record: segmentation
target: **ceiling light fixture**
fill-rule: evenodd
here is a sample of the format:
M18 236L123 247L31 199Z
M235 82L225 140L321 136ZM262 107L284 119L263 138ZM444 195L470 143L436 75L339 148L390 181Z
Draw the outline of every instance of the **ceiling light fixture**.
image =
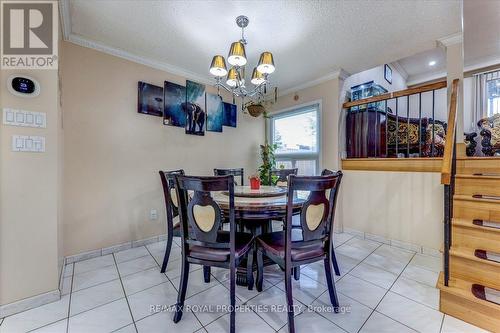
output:
M232 67L228 70L226 66L226 61L222 55L215 55L212 60L209 71L214 76L216 81L215 85L218 89L222 88L233 94L233 104L235 97L240 97L242 101L242 109L245 109L248 105L259 104L263 102L269 86L269 75L275 71L274 59L272 53L267 51L261 53L257 66L253 68L252 75L250 82L255 86L253 89L247 89L245 85L245 66L248 62L245 49L247 42L244 36L244 30L248 25L249 21L248 17L241 15L236 18L236 25L242 29L241 40L232 43L227 57L227 61ZM249 98L252 100L245 105L244 99ZM276 100L277 89L275 87L274 92ZM223 84L223 76L227 77Z
M433 61L430 61L428 65L431 66L432 66L436 65L436 61L432 60Z

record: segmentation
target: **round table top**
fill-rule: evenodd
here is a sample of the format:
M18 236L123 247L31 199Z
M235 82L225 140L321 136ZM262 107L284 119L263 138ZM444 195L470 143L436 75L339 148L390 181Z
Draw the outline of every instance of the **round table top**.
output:
M287 194L287 187L269 186L261 185L259 189L253 189L249 186L235 186L234 193L235 197L251 197L255 198L274 197L278 197L283 196ZM229 195L228 191L224 191L223 194Z
M252 212L261 211L285 211L287 202L287 191L282 194L283 195L270 197L240 197L235 196L235 210L238 211L254 211ZM229 209L229 196L223 192L214 192L212 195L214 200L217 202L222 209ZM294 197L293 204L294 202L294 208L300 208L309 195L309 192L304 192L298 191ZM261 186L262 192L278 191L282 191L283 188L271 186ZM235 186L235 193L245 191L249 191L249 186Z

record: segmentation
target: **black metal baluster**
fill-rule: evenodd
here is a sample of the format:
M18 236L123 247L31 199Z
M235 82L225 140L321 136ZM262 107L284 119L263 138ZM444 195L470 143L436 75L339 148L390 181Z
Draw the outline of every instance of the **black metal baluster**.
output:
M422 100L422 93L419 93L419 131L418 135L419 141L419 157L421 157L422 156L422 132L426 133L424 132L426 131L422 131L422 110L421 106ZM424 141L425 139L425 138L423 139Z
M409 108L409 95L407 95L407 126L406 130L407 148L407 156L409 159L410 155L410 139L409 135L410 127Z
M388 117L387 104L387 100L384 101L385 119L385 136L386 154L386 158L389 157L389 153L388 136Z
M396 136L396 158L398 158L399 148L399 124L398 107L398 97L396 97L396 133L395 132Z
M431 152L431 157L435 156L434 155L434 151L435 133L435 90L433 90L432 93L432 133Z

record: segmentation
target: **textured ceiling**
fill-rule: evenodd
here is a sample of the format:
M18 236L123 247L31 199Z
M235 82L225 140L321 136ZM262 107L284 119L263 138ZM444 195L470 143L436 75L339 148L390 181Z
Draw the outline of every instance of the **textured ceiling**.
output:
M341 68L352 74L384 63L388 63L435 47L436 40L460 31L460 1L400 1L394 0L384 1L152 1L72 0L66 3L71 20L70 31L73 36L121 50L152 61L164 63L209 79L208 67L213 54L221 54L226 56L231 42L240 39L240 31L234 22L236 16L243 14L250 18L250 24L246 32L249 66L254 67L261 52L267 50L273 52L277 69L271 79L283 90L319 78Z
M464 57L466 66L480 62L484 63L497 64L500 62L500 30L499 26L500 14L500 1L496 0L464 0Z

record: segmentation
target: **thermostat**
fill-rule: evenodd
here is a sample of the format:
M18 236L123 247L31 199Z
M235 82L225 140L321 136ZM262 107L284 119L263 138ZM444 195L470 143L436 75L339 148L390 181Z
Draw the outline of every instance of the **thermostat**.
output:
M40 86L38 82L33 78L28 76L22 75L11 75L7 81L7 87L10 93L17 96L24 97L35 97L39 95L40 91Z

